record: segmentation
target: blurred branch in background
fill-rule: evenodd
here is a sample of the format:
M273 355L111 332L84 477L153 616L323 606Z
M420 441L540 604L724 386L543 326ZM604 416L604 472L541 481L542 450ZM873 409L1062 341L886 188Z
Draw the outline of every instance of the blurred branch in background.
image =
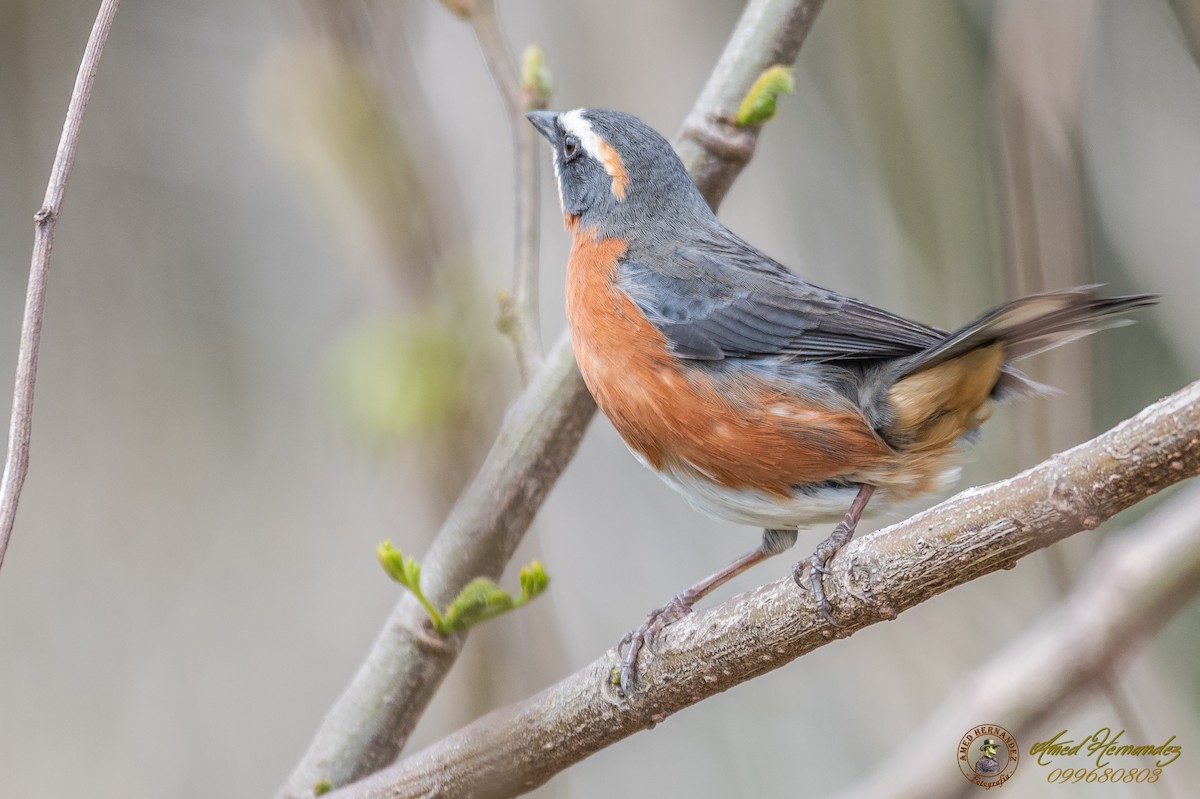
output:
M511 407L489 455L452 510L428 553L422 558L424 590L433 604L444 607L470 579L482 576L496 578L508 562L541 503L573 455L595 408L575 365L568 334L562 334L537 374ZM352 681L325 718L310 747L281 790L280 797L308 797L317 783L339 787L380 769L393 761L464 644L463 634L444 639L431 638L423 608L407 596L397 606ZM730 118L755 80L767 67L794 61L822 0L751 0L689 119L710 121ZM679 143L684 161L714 208L753 150L760 129L717 124L702 141L693 137Z
M1170 0L1170 5L1177 16L1185 39L1191 52L1193 59L1200 63L1200 0Z
M374 72L371 10L357 4L304 2L309 31L291 43L275 47L260 69L255 92L255 120L272 153L301 181L315 205L314 218L337 236L340 265L358 280L365 312L333 345L328 356L328 391L354 438L377 452L403 455L412 464L408 478L422 482L437 514L445 514L481 456L480 445L496 412L487 400L499 375L490 357L478 290L477 268L445 204L455 205L453 181L439 181L437 193L426 190L429 170L437 175L446 155L438 148L423 151L397 119L425 118L429 112L412 90L399 97L387 97ZM405 81L415 71L408 68L394 77Z
M540 225L540 191L536 132L524 117L524 112L545 108L548 102L549 86L542 64L530 65L529 61L540 61L539 50L527 51L519 74L496 13L493 0L474 0L469 3L446 0L446 5L457 14L468 19L494 81L510 126L514 149L515 217L513 288L512 297L502 297L498 324L513 340L523 381L527 383L541 365L543 355L538 304Z
M1032 0L1003 0L997 8L991 94L995 136L994 157L1004 272L1009 296L1097 282L1090 243L1089 212L1083 168L1084 89L1096 15L1095 0L1072 0L1048 5ZM1084 340L1071 351L1051 351L1028 366L1029 375L1072 396L1072 404L1028 403L1016 409L1015 455L1020 468L1086 436L1094 427L1092 396L1095 341ZM1095 537L1081 537L1069 545L1048 549L1043 557L1054 597L1062 597L1071 587L1076 569L1099 544ZM1125 728L1135 732L1140 724L1130 692L1136 690L1115 676L1097 683Z
M1096 282L1090 253L1086 201L1081 164L1081 130L1084 92L1083 83L1090 47L1094 0L1071 0L1047 5L1036 0L1002 0L996 10L991 96L994 144L992 148L1006 295L1010 297ZM1093 432L1091 401L1092 342L1083 341L1069 351L1048 352L1028 366L1029 375L1072 396L1072 404L1028 403L1018 408L1017 468L1024 468Z
M56 223L62 208L67 183L76 154L81 126L105 43L120 0L103 0L84 51L72 93L42 206L35 216L35 237L18 353L6 462L0 484L0 567L2 567L14 524L19 500L28 469L34 395L48 276Z
M433 516L444 516L476 467L500 412L494 403L504 371L495 357L478 267L462 229L461 203L442 142L420 141L422 128L406 121L429 119L434 109L414 84L418 71L410 49L387 44L387 52L400 63L383 62L380 24L397 16L366 4L307 1L298 6L304 14L304 33L274 48L260 68L254 95L255 121L269 148L301 183L317 223L335 235L339 266L356 279L363 308L326 354L326 380L333 406L357 441L382 461L401 461L398 492L413 491ZM494 704L481 687L456 710L465 720ZM419 527L403 532L403 545L419 551L428 545L430 536ZM481 655L465 664L479 687L486 684L488 663ZM448 652L430 635L431 661Z
M1200 486L1192 485L1175 494L1165 505L1105 543L1066 599L1030 631L1008 645L981 667L965 676L921 729L906 737L900 751L877 766L867 778L837 799L898 799L964 795L975 791L955 770L946 768L947 743L962 735L965 728L979 720L1000 720L1020 740L1088 691L1105 690L1110 676L1128 662L1133 654L1152 639L1200 589ZM1174 773L1167 769L1157 789L1164 788ZM1129 740L1149 740L1130 731Z
M615 742L661 722L675 712L781 666L828 643L899 614L947 590L1012 565L1022 557L1099 524L1116 513L1184 479L1200 474L1200 383L1196 381L1111 430L1010 479L967 490L934 508L850 544L832 566L833 603L841 625L834 634L790 578L737 597L710 611L687 616L664 630L654 653L640 664L637 692L625 697L612 679L621 660L615 650L525 702L497 710L450 737L336 794L340 799L416 799L434 794L499 799L527 792L569 766ZM1200 586L1200 546L1195 505L1180 503L1183 519L1167 518L1153 537L1128 536L1061 613L1079 624L1062 650L1059 639L1043 631L1023 653L1048 669L1044 686L1025 685L1039 673L1018 669L1025 682L997 677L983 694L998 696L959 727L994 717L1001 702L1019 703L1028 724L1096 677L1103 678L1128 647L1165 623ZM916 779L912 796L948 795ZM943 747L962 732L944 734L926 739ZM1055 617L1048 623L1055 633L1071 627ZM879 781L891 783L895 772L883 770ZM892 795L873 787L862 796Z

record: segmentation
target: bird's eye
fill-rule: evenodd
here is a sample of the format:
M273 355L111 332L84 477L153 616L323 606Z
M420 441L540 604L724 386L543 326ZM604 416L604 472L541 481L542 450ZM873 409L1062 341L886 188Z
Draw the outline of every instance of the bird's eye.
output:
M563 140L562 150L566 161L573 160L578 154L580 150L580 143L577 137L568 134Z

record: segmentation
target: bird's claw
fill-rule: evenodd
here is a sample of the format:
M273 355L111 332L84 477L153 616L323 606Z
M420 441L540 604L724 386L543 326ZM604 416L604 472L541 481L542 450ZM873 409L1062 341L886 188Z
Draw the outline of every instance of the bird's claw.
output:
M830 572L825 566L832 557L832 553L822 553L819 547L810 557L796 563L793 567L792 572L793 580L800 588L812 592L815 604L819 613L828 624L835 627L840 626L832 615L832 609L824 591L823 577ZM806 566L810 570L809 584L805 585L802 578Z
M618 654L627 646L620 671L619 681L621 689L628 695L636 682L638 656L643 648L648 648L663 628L691 612L692 601L685 592L674 597L665 605L650 612L638 628L627 633L618 641L617 650Z

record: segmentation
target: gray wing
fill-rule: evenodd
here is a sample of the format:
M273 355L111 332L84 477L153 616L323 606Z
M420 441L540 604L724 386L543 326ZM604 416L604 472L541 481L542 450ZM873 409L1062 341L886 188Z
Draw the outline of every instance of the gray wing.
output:
M814 360L901 358L928 348L945 338L945 332L909 320L857 300L806 283L785 268L739 241L740 246L675 250L671 256L651 264L634 260L621 263L619 285L667 338L678 356L696 360L714 360L783 354Z

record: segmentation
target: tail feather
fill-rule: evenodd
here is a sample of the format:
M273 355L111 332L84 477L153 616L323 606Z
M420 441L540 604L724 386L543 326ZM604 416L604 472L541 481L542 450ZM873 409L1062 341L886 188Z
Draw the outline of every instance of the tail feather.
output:
M942 452L981 424L990 412L989 400L1054 391L1030 379L1015 368L1010 362L1127 320L1116 318L1119 314L1157 302L1157 297L1148 294L1106 298L1096 296L1096 285L1027 296L998 307L933 346L897 364L897 376L887 392L890 416L882 432L890 444L914 451Z
M1157 301L1150 293L1099 299L1094 286L1083 287L1027 296L997 308L931 347L896 364L896 377L889 386L886 422L879 429L888 443L911 451L942 452L982 423L991 412L991 399L1042 394L1053 390L1026 377L1012 365L1012 361L1121 322L1117 315Z
M1036 354L1105 328L1127 324L1131 321L1115 317L1138 308L1156 304L1157 295L1143 294L1101 298L1095 293L1099 287L1094 285L1030 295L1002 305L950 335L936 346L915 355L905 364L901 378L938 366L974 350L986 347L998 342L1003 344L1006 363ZM996 389L1013 389L1019 394L1021 386L1011 384L1019 381L1035 385L1014 369L1007 366L1003 372L1016 380L1001 380Z

